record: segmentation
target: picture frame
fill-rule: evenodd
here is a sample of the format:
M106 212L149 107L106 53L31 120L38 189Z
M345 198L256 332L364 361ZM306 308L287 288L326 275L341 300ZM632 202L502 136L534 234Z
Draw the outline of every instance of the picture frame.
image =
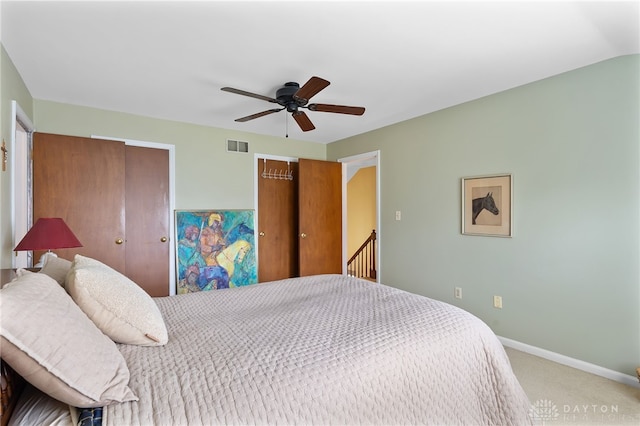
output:
M255 217L254 210L175 210L177 294L237 287L258 283L257 272L255 238Z
M462 193L462 220L461 231L463 235L472 235L502 237L512 237L513 227L513 174L496 174L483 176L465 177L461 179Z

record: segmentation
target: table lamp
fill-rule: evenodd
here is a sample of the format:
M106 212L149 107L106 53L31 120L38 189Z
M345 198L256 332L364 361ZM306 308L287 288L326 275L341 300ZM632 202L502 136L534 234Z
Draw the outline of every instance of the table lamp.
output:
M33 266L36 267L43 266L46 261L46 256L57 256L50 250L64 248L82 247L82 245L63 220L62 218L39 218L15 248L14 251L43 250L48 250L40 259L39 263Z

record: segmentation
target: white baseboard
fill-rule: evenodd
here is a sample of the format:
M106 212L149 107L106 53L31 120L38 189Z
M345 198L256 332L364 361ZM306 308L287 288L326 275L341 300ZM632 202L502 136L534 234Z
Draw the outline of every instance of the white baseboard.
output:
M633 387L640 388L640 384L636 377L622 373L580 360L560 354L503 337L497 336L504 346L508 347L546 359L564 365L622 383Z

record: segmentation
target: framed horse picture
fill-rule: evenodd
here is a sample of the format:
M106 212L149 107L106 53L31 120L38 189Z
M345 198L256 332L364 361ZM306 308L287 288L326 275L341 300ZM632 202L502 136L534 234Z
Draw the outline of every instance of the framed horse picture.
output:
M513 180L511 174L492 175L462 178L462 234L469 235L512 237L512 212Z

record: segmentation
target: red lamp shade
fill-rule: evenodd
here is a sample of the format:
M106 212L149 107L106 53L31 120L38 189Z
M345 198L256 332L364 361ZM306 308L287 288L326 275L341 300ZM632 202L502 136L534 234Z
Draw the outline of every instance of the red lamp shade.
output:
M47 250L63 248L82 247L82 245L66 224L61 218L40 218L28 232L15 248L14 251L39 250Z

